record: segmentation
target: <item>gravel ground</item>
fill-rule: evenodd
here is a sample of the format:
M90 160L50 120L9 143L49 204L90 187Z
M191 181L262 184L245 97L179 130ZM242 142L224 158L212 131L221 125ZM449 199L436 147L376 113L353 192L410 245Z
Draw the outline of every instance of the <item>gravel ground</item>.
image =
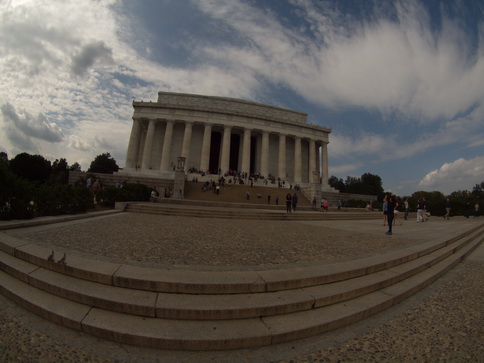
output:
M434 292L411 308L403 312L389 321L339 345L332 346L288 361L291 362L345 362L349 361L358 362L484 362L484 320L482 314L484 310L484 271L482 263L464 262L432 286Z
M393 237L389 238L383 234L383 226L381 236L333 229L292 221L225 220L152 215L146 214L124 213L111 218L70 225L41 232L32 233L24 237L53 249L75 251L83 254L95 255L111 261L145 265L160 264L218 266L282 264L318 261L354 257L394 247L416 244L415 240Z

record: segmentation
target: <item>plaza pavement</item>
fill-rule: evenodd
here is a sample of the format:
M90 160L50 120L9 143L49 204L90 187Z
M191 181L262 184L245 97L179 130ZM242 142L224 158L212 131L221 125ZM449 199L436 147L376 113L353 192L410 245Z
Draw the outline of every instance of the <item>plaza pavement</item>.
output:
M479 362L484 355L483 325L484 295L484 248L481 244L466 260L427 288L393 308L345 328L314 337L284 344L262 348L220 352L196 352L165 351L136 347L105 341L72 331L44 320L17 306L0 295L0 355L4 361L249 361L271 362L276 361L300 362L313 361L432 361ZM274 263L293 264L347 258L426 241L454 234L482 223L482 219L455 217L448 221L434 217L425 223L417 223L412 219L394 227L394 236L385 236L382 220L326 221L262 221L210 220L206 218L180 218L120 213L103 212L90 219L75 219L58 224L47 224L8 230L12 234L46 245L74 249L77 253L103 259L124 260L134 264L179 263L177 236L196 235L189 239L194 248L182 258L183 263L206 268L221 269L240 264L235 262L243 260L250 264L269 264ZM264 241L273 240L274 233L284 227L303 237L304 242L281 238L277 239L278 245L295 245L281 262L280 251L272 245L261 254L252 252ZM143 256L154 247L149 243L159 229L170 230L174 245L163 250L164 261L152 259L143 262ZM130 222L130 229L147 232L147 238L138 240L149 247L136 249L124 249L123 238L130 238L123 228L128 218ZM216 262L207 257L204 248L218 238L234 243L220 244ZM240 243L240 233L247 233L248 228L261 240ZM321 234L336 241L335 245L316 243L316 236ZM117 236L108 241L98 239L101 232ZM207 234L215 228L224 233ZM0 222L0 229L4 227L11 222ZM44 218L45 223L57 217ZM200 257L192 252L198 250Z

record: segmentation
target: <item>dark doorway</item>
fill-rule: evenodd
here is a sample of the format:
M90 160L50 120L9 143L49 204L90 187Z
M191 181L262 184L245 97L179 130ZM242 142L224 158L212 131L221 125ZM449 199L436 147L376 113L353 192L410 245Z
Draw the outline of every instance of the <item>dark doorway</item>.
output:
M219 164L219 159L221 143L221 133L217 132L212 132L211 135L210 155L209 164L209 169L210 173L214 174L218 174Z
M229 168L233 171L238 171L239 148L240 146L240 135L236 134L231 134L231 144L230 151Z
M250 156L250 173L253 174L256 172L255 167L256 163L257 137L251 137Z

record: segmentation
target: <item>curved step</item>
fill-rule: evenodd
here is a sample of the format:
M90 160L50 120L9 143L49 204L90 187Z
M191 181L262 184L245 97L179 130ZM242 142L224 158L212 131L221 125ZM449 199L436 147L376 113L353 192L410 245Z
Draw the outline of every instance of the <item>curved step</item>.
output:
M453 247L454 252L428 268L421 269L418 273L378 290L329 305L318 306L314 303L312 309L258 318L210 320L171 319L141 316L102 309L53 295L26 283L4 272L0 272L0 288L3 294L45 318L66 326L104 339L108 339L124 343L165 349L208 350L236 349L269 345L315 335L350 324L388 308L426 286L451 268L482 242L481 232L471 240ZM29 274L34 274L41 269L37 268ZM29 266L23 265L28 270Z
M322 213L317 211L288 213L285 212L285 207L281 206L279 211L259 209L227 209L223 210L217 209L208 209L204 208L200 209L195 206L187 207L176 205L157 203L150 203L128 202L125 209L126 212L155 214L177 216L205 218L230 219L269 220L344 220L367 219L377 219L381 218L381 214L376 212L366 212L350 213L340 212ZM237 207L234 204L233 208Z
M22 260L0 251L0 269L29 284L52 294L95 307L138 315L175 319L214 319L236 319L284 314L332 304L369 293L403 280L441 261L459 249L476 240L481 235L478 230L458 239L450 240L448 245L420 257L396 264L384 270L376 271L377 265L372 266L374 271L358 277L337 280L307 287L243 294L204 294L205 288L201 287L197 295L191 294L146 291L133 288L125 288L88 281L52 271ZM287 278L292 274L292 268L284 271Z

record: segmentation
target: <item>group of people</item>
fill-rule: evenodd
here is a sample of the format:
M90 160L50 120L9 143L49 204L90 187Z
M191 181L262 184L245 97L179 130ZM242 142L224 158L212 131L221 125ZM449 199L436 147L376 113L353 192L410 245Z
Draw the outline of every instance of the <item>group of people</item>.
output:
M388 235L392 235L392 225L398 222L401 226L403 223L399 217L399 204L396 196L388 194L390 195L385 196L383 206L383 224L384 226L388 225L388 231L385 233ZM417 212L416 223L424 222L428 221L429 217L427 210L427 203L424 197L419 199L417 203ZM403 203L405 212L404 219L407 220L409 213L409 203L407 198ZM449 214L450 210L449 208L448 212Z
M295 192L292 196L291 193L287 193L286 196L286 210L288 213L295 212L296 210L297 205L298 201L298 197L296 193Z

